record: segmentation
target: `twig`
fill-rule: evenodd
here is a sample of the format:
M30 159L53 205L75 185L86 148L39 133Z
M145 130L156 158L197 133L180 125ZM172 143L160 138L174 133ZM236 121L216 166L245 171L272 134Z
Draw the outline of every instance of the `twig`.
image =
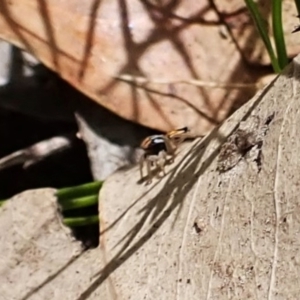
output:
M116 79L139 84L146 84L150 83L155 84L186 84L193 85L201 87L220 88L237 89L260 88L260 84L258 83L229 83L221 82L205 81L190 79L192 80L156 80L150 79L143 77L133 76L128 74L125 74L115 77Z
M75 135L65 135L61 136L57 136L37 143L29 147L12 153L0 159L0 170L6 169L15 165L22 164L24 168L28 167L44 159L49 156L65 150L71 147L75 138Z

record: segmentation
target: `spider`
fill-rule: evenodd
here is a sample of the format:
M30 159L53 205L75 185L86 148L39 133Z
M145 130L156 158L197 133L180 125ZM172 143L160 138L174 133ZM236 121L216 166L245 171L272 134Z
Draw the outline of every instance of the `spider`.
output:
M168 156L171 156L170 163L174 161L175 154L178 147L180 143L184 141L188 136L189 129L186 127L181 128L167 132L164 136L164 134L153 135L148 137L143 140L140 146L144 151L144 153L141 157L140 162L140 175L143 180L143 171L144 163L146 163L147 171L147 184L150 184L154 175L151 168L154 164L157 169L163 172L163 175L166 175L164 167L168 161Z

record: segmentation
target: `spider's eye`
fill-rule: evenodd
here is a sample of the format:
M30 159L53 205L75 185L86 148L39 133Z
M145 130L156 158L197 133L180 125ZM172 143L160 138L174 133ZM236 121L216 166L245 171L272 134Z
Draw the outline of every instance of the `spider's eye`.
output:
M164 144L165 143L164 139L160 137L157 137L152 140L153 144Z

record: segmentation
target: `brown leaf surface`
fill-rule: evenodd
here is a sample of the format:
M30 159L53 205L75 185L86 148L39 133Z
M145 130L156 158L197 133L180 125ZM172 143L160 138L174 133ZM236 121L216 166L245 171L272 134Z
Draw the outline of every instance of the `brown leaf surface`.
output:
M300 161L298 153L300 129L299 125L300 95L300 57L298 56L282 75L227 120L221 128L214 130L201 141L197 140L183 148L174 165L169 167L167 176L150 186L137 185L139 177L137 168L117 173L107 180L100 192L100 206L102 225L101 241L107 266L100 273L99 282L106 281L99 287L106 299L253 299L297 299L299 294L298 287L298 275L300 271L299 252L299 175ZM221 144L237 127L241 121L250 122L250 116L255 116L263 120L273 114L275 116L263 141L260 173L253 155L258 149L253 148L233 169L222 174L216 172L218 154Z
M220 13L220 17L226 26L230 34L227 33L227 38L231 37L241 51L243 56L249 63L253 64L270 65L271 63L269 56L255 25L248 11L244 0L235 0L231 1L217 0L215 1L216 9ZM296 6L294 0L286 0L282 2L282 17L284 37L288 56L292 58L300 52L300 35L296 35L292 33L293 29L299 24L299 20L296 18L297 12ZM271 12L272 8L272 1L259 0L255 1L258 5L259 10L268 25L268 33L275 49L274 37L273 33Z
M0 2L0 37L24 48L35 55L42 61L74 86L99 103L122 117L156 129L165 131L175 127L190 126L194 135L202 135L224 119L235 107L246 101L257 88L253 84L259 75L254 75L242 61L242 57L237 47L230 38L222 38L221 30L223 26L210 1L164 1L159 4L151 1L97 0L82 1L78 0L54 0L50 3L43 0L5 0ZM189 79L209 82L250 83L250 87L241 89L211 88L186 83ZM132 76L147 79L147 83L132 79Z

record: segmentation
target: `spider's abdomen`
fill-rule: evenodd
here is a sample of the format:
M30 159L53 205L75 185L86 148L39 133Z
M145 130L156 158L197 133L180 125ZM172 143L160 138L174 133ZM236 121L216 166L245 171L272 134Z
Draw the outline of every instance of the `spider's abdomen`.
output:
M146 155L157 155L162 151L167 151L165 139L160 135L154 135L149 137L148 137L141 143L141 147L145 152Z

